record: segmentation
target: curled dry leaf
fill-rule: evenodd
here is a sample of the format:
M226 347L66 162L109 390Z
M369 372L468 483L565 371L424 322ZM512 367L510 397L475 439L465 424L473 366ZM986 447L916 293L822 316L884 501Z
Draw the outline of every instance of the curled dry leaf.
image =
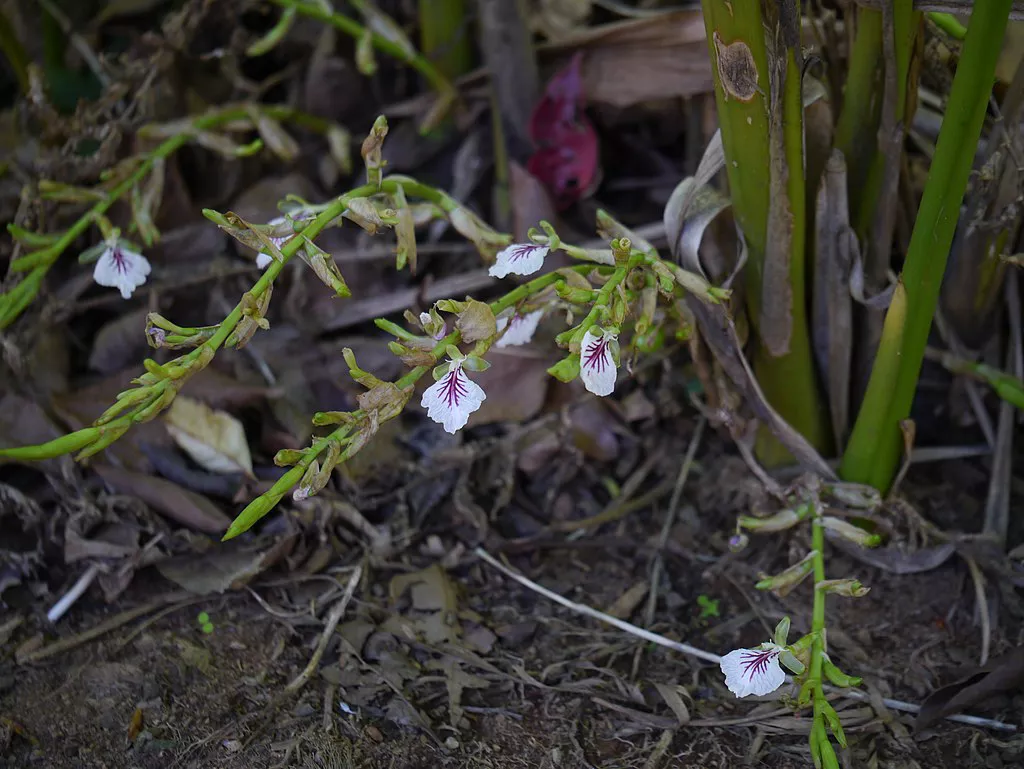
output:
M198 464L210 472L229 474L242 472L252 477L252 461L243 426L236 418L223 411L217 411L202 403L186 396L178 395L163 419L174 441Z
M997 698L1015 693L1024 685L1024 647L1018 647L1007 654L990 661L984 666L957 681L934 692L923 703L914 726L916 732L920 732L946 717L980 705L987 705Z
M834 149L826 164L817 193L815 216L816 245L813 300L813 347L827 385L834 435L841 444L849 424L849 406L853 335L853 305L849 287L850 273L854 253L858 248L857 239L849 223L846 164L842 152Z
M95 471L115 492L138 498L165 517L191 529L212 534L220 534L227 530L231 522L230 518L207 498L189 491L161 478L106 465L95 465Z
M110 374L136 363L145 353L148 347L144 332L148 308L144 308L120 316L101 327L94 341L89 360L89 368L102 374Z
M834 479L836 474L809 442L786 422L768 403L743 353L743 346L734 323L723 304L710 304L692 295L688 295L685 302L697 320L701 335L730 379L756 415L805 468L827 479ZM726 207L705 184L724 163L719 138L717 134L710 143L695 177L684 179L676 189L665 210L665 228L673 256L689 270L703 275L699 251L704 232L714 217ZM743 263L745 257L741 254L737 268Z
M539 46L541 61L559 59L576 51L584 51L585 57L582 72L584 87L589 102L625 108L641 103L712 93L714 85L702 14L698 9L677 11L648 18L601 25L582 30L555 43Z

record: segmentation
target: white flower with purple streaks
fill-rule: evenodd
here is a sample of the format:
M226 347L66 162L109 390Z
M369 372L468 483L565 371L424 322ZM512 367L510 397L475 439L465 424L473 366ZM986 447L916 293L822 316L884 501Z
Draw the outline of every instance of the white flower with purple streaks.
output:
M594 333L593 329L588 329L581 344L580 355L580 376L587 390L599 396L607 396L614 391L617 375L617 371L610 344L616 339L615 335L605 332L600 335Z
M150 263L144 256L125 247L116 240L109 240L95 265L93 275L94 281L101 286L118 288L124 299L129 299L136 288L144 284L151 271Z
M521 315L518 311L505 311L496 318L497 330L500 335L494 346L500 348L524 345L531 341L535 333L539 323L544 314L544 310L538 310Z
M549 250L547 246L529 243L510 245L497 254L496 263L489 268L489 275L498 278L503 278L510 274L529 275L537 271L542 267Z
M785 682L785 674L780 665L779 657L785 648L773 643L766 643L754 649L740 649L732 651L721 659L720 666L726 678L726 685L739 699L749 695L764 696L774 691Z
M426 410L429 418L442 425L448 433L454 434L466 424L470 415L479 409L486 396L482 388L471 380L463 369L463 360L452 360L448 372L424 392L421 401L421 406Z

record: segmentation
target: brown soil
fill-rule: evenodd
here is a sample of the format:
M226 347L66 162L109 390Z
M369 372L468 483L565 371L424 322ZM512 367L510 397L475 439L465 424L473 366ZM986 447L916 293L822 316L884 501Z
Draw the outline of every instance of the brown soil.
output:
M9 642L0 673L0 711L8 735L0 767L388 767L774 767L809 767L804 718L757 718L779 707L734 700L725 688L718 670L569 612L459 551L455 540L439 526L433 536L443 542L457 606L455 644L428 639L437 628L416 598L389 599L392 577L438 562L436 540L389 563L371 563L338 631L342 641L330 644L316 675L295 695L284 688L308 663L328 609L320 602L313 617L309 606L328 589L341 593L327 576L305 581L275 575L244 589L149 616L38 664L17 667L10 654L26 627ZM741 465L712 446L664 550L664 570L651 630L718 653L762 640L783 612L791 614L795 633L807 626L810 593L802 588L781 601L750 589L758 573L786 560L785 539L760 538L741 556L729 555L722 542L737 504ZM830 647L834 658L885 696L917 702L978 657L981 633L972 621L973 589L966 568L955 559L926 574L899 576L856 564L834 553L829 568L835 577L855 573L873 589L866 599L830 601ZM666 506L661 504L570 543L563 537L506 544L510 563L550 590L603 610L648 577ZM912 767L1019 766L1024 759L1022 738L951 724L923 736L908 735L909 716L852 705L861 715L848 732L853 766ZM89 593L58 626L59 637L69 637L169 591L160 576L143 572L114 606L105 606ZM993 641L993 656L1020 640L1021 624L1006 610ZM681 726L655 685L678 685L692 723ZM985 715L1020 722L1023 700L993 702ZM933 487L919 505L954 499L951 489ZM697 597L718 600L718 616L702 616ZM632 622L643 624L645 598L625 612ZM206 610L215 629L203 634L195 616ZM741 725L715 725L715 721L753 715ZM459 713L453 715L452 690L457 680ZM954 512L925 509L934 519Z

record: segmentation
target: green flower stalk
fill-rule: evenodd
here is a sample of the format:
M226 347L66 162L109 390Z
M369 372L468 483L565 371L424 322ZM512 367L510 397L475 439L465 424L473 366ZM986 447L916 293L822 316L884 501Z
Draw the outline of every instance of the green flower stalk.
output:
M11 224L7 229L15 239L33 250L13 260L9 268L9 274L27 273L19 283L0 296L0 330L9 327L33 301L51 267L71 245L93 225L103 226L106 214L113 205L126 196L143 188L148 178L161 167L165 160L187 144L196 143L231 157L240 157L259 149L262 145L239 146L213 130L229 124L252 120L254 111L264 118L262 131L274 131L273 123L284 120L330 135L336 128L328 122L286 107L271 105L231 105L196 117L167 124L156 124L140 128L140 135L164 139L156 148L124 162L129 171L119 180L115 178L109 187L91 190L40 185L47 197L79 202L92 202L92 206L66 230L58 234L46 235L27 232ZM152 219L155 215L156 197L149 196L150 207L144 210L135 206L136 228L140 219Z
M825 696L823 680L841 688L860 685L860 679L843 673L830 659L827 653L826 599L828 595L850 598L862 597L869 591L857 579L826 579L825 561L826 531L831 531L861 546L869 547L879 544L879 537L843 520L823 515L822 496L827 497L830 508L851 507L855 510L876 507L878 499L857 485L838 484L822 487L813 481L795 493L800 502L769 517L741 516L738 520L734 547L742 549L748 543L743 529L759 534L779 532L808 522L811 528L811 549L804 557L777 575L764 577L755 587L784 595L794 590L809 577L813 578L813 603L810 631L794 643L787 644L790 623L788 617L778 624L773 640L752 649L737 649L723 657L721 665L729 689L738 697L752 695L765 696L785 683L784 666L792 673L800 691L794 704L796 708L812 707L809 740L813 762L817 768L838 769L839 765L832 739L845 748L847 743L838 715Z
M410 329L380 318L376 325L396 337L388 347L412 369L395 382L384 382L358 366L350 350L344 351L351 377L366 389L353 412L315 414L313 424L336 426L328 435L316 439L306 450L281 452L274 461L290 468L266 493L251 502L233 522L225 538L237 537L272 510L289 493L299 502L325 488L336 466L348 460L371 440L383 423L399 415L410 400L414 385L430 370L436 382L424 392L420 405L450 433L461 429L487 396L469 375L489 367L484 357L492 345L504 346L527 343L543 314L562 308L583 320L556 338L573 364L556 366L551 372L566 381L579 377L586 388L597 395L609 395L615 388L619 363L619 337L633 317L642 318L644 334L657 334L665 323L685 325L688 319L678 313L679 301L686 292L716 304L730 295L674 264L662 260L652 248L636 249L628 237L613 238L608 249L584 249L564 243L547 221L531 232L532 243L512 244L510 236L494 231L450 195L404 176L385 176L380 151L388 126L381 117L362 147L368 182L329 202L315 205L290 196L281 205L284 215L267 224L251 223L231 212L204 211L205 216L248 248L258 251L257 264L265 271L222 322L212 326L183 327L154 312L147 317L146 338L153 347L191 350L166 363L145 360L145 371L92 426L40 446L0 450L0 456L35 461L76 451L84 458L107 447L135 425L152 419L167 409L190 378L207 366L222 347L241 347L269 323L266 318L275 279L296 255L341 299L350 293L334 261L313 242L325 228L341 225L346 219L373 233L393 227L398 235L399 267L414 265L415 244L410 221L424 223L443 217L476 246L497 277L538 273L551 250L563 250L582 263L537 276L492 302L443 300L418 317L407 314ZM119 243L119 233L99 218L108 242L85 256L104 260ZM655 287L668 304L662 313L649 308L650 300L634 287ZM601 227L625 233L626 229L602 213ZM453 331L444 315L455 316ZM422 207L414 218L413 204Z

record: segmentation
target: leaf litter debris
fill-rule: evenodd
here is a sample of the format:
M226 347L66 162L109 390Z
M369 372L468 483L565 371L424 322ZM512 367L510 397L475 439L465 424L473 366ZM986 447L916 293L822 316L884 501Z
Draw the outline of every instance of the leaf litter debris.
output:
M502 352L479 378L489 393L467 436L452 439L414 417L389 427L354 464L334 474L323 496L287 507L237 546L217 543L237 509L281 477L272 456L308 443L313 427L294 414L351 409L357 396L338 363L341 347L355 347L365 368L390 379L394 362L367 321L491 285L454 242L419 248L416 279L395 275L365 232L349 226L330 230L320 242L342 266L355 299L339 303L303 270L283 274L269 325L244 351L201 372L162 420L143 425L82 468L62 460L0 467L0 640L19 669L0 667L1 749L17 757L72 745L130 744L129 758L102 755L111 767L168 755L230 767L256 749L283 761L330 735L338 754L394 758L410 767L470 750L514 756L538 765L560 756L658 759L685 742L702 746L709 767L751 746L735 727L750 724L771 733L800 733L804 724L771 704L746 714L727 707L703 668L556 610L536 597L540 582L558 585L543 595L573 610L604 605L620 630L711 663L729 636L792 607L735 587L784 554L760 550L752 563L733 558L721 537L732 515L766 501L764 489L719 438L710 438L698 457L677 519L662 537L658 526L678 470L662 458L681 456L694 423L687 405L694 392L722 405L728 431L741 435L750 416L728 408L739 389L804 463L827 476L827 463L790 434L762 401L740 348L739 331L717 316L700 324L722 332L692 340L715 354L706 368L683 366L674 346L636 370L620 402L600 403L546 377L555 351L541 343ZM323 200L352 173L342 134L323 137L250 109L249 129L200 136L200 146L166 162L152 218L164 235L153 251L152 286L125 305L108 302L61 265L30 322L5 334L0 445L38 443L91 423L135 375L150 311L199 325L220 317L219 303L250 286L255 256L196 219L201 206L228 207L255 221L272 219L286 193ZM422 117L428 94L382 55L368 81L333 31L295 23L281 48L252 61L241 53L264 33L265 13L233 0L220 4L106 3L73 42L87 50L123 33L132 40L124 55L102 55L102 73L119 81L97 101L82 97L63 114L44 99L22 105L47 128L35 136L14 109L6 110L19 178L48 177L66 185L93 182L141 137L141 124L183 116L171 102L203 106L289 91L312 113L358 135L378 111ZM632 227L712 272L708 251L733 247L711 221L725 209L707 186L715 171L687 178L672 161L674 124L699 125L713 84L700 12L687 8L644 17L639 4L542 2L530 22L549 41L537 47L546 80L571 67L575 120L586 128L569 181L558 164L536 174L555 191L565 232L589 233L593 203L619 209ZM882 620L843 616L832 641L839 655L895 653L877 672L879 692L838 709L850 731L872 735L854 750L873 752L887 709L908 709L889 694L924 700L919 729L964 709L984 708L1016 679L1014 655L999 656L945 688L929 689L958 653L937 654L928 632L970 633L946 560L972 543L948 542L895 505L877 522L890 530L894 547L871 552L875 569L920 580L883 588L908 593ZM663 194L618 195L597 185L623 180L623 166L688 184L669 201L689 203L662 223ZM0 209L20 226L34 216L67 227L58 209L25 210L0 176ZM413 130L405 156L409 166L453 165L450 146L429 146ZM414 45L373 3L359 3L366 26L405 49ZM505 551L537 578L520 590L490 569L523 579L488 553ZM703 627L694 607L705 593L719 598L726 618ZM478 107L472 128L483 137L476 163L491 167L489 117ZM41 694L53 691L95 709L88 725ZM917 612L907 640L893 645L888 628L908 605ZM467 101L486 102L480 76L469 73L462 92ZM536 220L529 194L514 202L513 218ZM258 135L272 153L240 158L240 149ZM691 115L650 105L686 98ZM200 607L215 621L206 635L193 620ZM665 564L653 582L646 561L658 556ZM1002 730L1004 722L968 718L965 723ZM477 184L472 203L487 206L486 185ZM949 506L921 497L921 509L947 511ZM695 130L698 145L714 144L712 133ZM557 137L549 130L537 140L546 150ZM597 172L596 138L607 150ZM642 741L660 733L654 754Z

